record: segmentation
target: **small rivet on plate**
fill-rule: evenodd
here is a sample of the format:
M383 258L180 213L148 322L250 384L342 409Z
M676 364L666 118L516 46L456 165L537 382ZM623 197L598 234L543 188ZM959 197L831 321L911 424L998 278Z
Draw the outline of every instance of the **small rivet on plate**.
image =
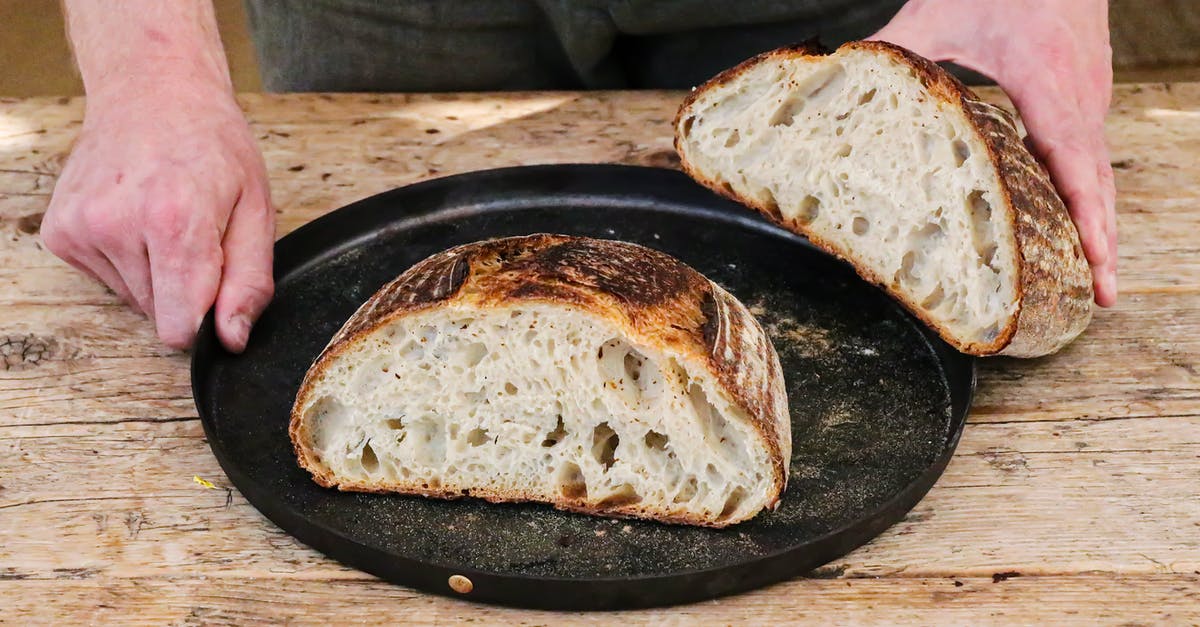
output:
M470 593L473 589L473 584L470 579L461 575L453 575L449 578L448 583L449 587L454 591L461 594L465 594Z

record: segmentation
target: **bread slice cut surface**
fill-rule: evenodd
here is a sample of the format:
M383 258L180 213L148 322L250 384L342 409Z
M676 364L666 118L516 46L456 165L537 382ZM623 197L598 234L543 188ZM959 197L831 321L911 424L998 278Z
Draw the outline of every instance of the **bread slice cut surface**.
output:
M577 511L720 527L738 522L776 504L784 487L790 448L790 425L778 359L767 337L743 306L722 289L670 256L630 244L573 237L541 235L464 245L425 260L382 289L351 318L309 370L295 404L290 431L301 463L320 484L348 490L407 493L446 498L473 496L496 501L538 501Z
M982 101L937 66L898 47L879 42L851 42L829 56L803 47L766 53L716 77L692 93L676 119L676 144L686 171L702 184L752 207L854 264L861 275L885 288L962 351L978 354L1040 355L1059 349L1085 329L1091 314L1091 276L1069 217L1045 172L1024 147L1009 114Z

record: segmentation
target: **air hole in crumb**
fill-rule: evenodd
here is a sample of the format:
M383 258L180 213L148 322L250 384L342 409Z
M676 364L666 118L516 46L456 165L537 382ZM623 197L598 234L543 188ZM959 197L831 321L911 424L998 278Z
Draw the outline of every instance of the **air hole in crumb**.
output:
M364 470L368 473L374 473L379 467L379 460L375 452L368 441L364 446L361 453L361 463Z
M717 520L723 520L727 519L737 511L746 496L746 492L743 488L739 486L732 491L727 498L720 514Z
M913 272L917 264L917 253L910 249L902 258L901 265L896 274L896 282L905 285L915 282L917 278Z
M851 154L852 150L852 146L848 143L842 145L835 154L836 157L841 158L847 157Z
M557 482L559 489L561 495L566 498L577 499L586 499L588 491L585 479L581 470L577 464L570 462L564 462L559 468L557 472Z
M467 441L471 446L476 447L485 443L490 439L486 429L476 428L470 431L467 435Z
M690 133L691 130L695 122L695 116L688 116L684 121L682 127L684 134Z
M601 500L597 505L601 507L619 507L625 505L634 504L640 502L642 498L631 484L626 483L621 485L613 492Z
M514 395L518 392L518 388L514 384L510 382L506 382L504 388L505 393L509 395Z
M625 354L623 361L624 370L627 378L634 382L638 381L641 375L641 367L643 366L645 358L633 350Z
M929 222L919 230L913 233L911 239L911 247L923 250L928 249L930 243L944 236L944 221L940 220L937 222Z
M839 137L843 135L844 131L844 127L840 126L838 126L835 131L835 135Z
M768 124L773 127L780 126L789 126L793 123L795 118L804 107L804 99L797 94L793 94L783 100L769 119Z
M994 268L993 263L998 246L991 236L992 205L984 198L984 191L976 189L972 191L967 197L967 207L971 214L972 238L977 254L984 265Z
M759 193L759 197L763 210L776 219L781 219L781 215L777 199L772 191L768 188L764 188Z
M690 501L696 496L698 489L698 483L696 477L690 475L673 499L673 503L686 503Z
M930 293L921 303L921 307L927 310L934 310L945 301L945 293L942 284L938 283Z
M740 135L737 129L733 129L728 135L724 143L724 147L731 148L735 146L739 143L740 139Z
M856 216L852 222L852 232L856 235L860 236L865 234L869 231L870 224L868 219L861 216Z
M652 430L646 433L644 437L644 441L647 447L657 450L665 450L668 442L668 437L665 435Z
M606 471L611 468L615 461L615 452L619 444L619 437L607 422L602 422L593 429L593 433L591 454L596 461L603 465Z
M859 105L863 105L868 103L872 101L878 89L873 88L866 92L859 97L858 102Z
M555 429L547 434L544 440L542 441L541 446L546 447L552 447L563 439L568 434L565 430L562 416L558 415Z
M467 367L473 367L479 364L484 358L488 354L488 350L485 344L476 342L467 345L462 351L462 363Z
M812 195L807 195L799 202L798 212L796 218L801 224L809 224L816 220L820 213L820 200Z
M955 162L956 167L961 167L970 156L970 150L967 144L961 140L955 140L952 145Z
M404 428L404 425L401 418L393 418L385 421L387 428L394 430L400 430Z
M769 126L790 126L803 109L808 105L812 105L818 109L840 93L842 83L846 82L846 71L839 65L835 65L810 77L806 82L807 93L803 95L796 93L792 93L781 102L768 121Z

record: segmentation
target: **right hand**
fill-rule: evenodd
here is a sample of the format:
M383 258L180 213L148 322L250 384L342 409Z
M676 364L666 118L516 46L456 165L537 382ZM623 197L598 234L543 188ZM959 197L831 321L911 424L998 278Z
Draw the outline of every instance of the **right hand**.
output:
M82 131L58 180L41 229L48 249L75 267L110 286L124 301L154 320L160 340L174 348L190 347L203 316L215 302L217 334L225 348L237 353L244 349L251 326L271 299L274 216L263 160L245 119L227 85L159 76L108 83L100 93L89 93Z
M1112 75L1107 2L1100 0L1009 0L1005 2L964 2L960 0L913 0L907 3L888 25L872 37L897 44L936 61L950 60L994 78L1013 100L1029 133L1026 143L1045 164L1079 232L1084 252L1092 267L1096 304L1107 307L1115 304L1117 297L1117 233L1114 180L1106 142L1104 121L1111 101Z

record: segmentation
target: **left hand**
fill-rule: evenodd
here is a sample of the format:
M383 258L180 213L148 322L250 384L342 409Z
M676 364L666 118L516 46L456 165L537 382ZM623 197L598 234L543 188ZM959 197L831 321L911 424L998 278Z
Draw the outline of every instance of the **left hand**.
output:
M1013 100L1028 131L1027 144L1046 165L1078 229L1087 259L1092 267L1096 304L1107 307L1116 303L1117 234L1115 216L1115 187L1104 131L1104 121L1111 99L1112 75L1106 0L1007 0L1000 2L949 0L910 0L890 23L870 38L894 43L934 61L950 61L994 78Z

